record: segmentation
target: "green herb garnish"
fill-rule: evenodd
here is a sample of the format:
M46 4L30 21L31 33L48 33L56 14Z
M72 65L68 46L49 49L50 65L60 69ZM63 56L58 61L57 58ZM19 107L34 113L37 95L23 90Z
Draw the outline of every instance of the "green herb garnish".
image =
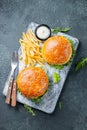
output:
M71 64L72 63L72 59L71 59L65 64L63 65L66 66L67 66Z
M64 67L64 65L50 65L50 67L53 67L57 69L62 70Z
M52 33L57 34L58 32L62 32L61 31L59 27L58 27L54 29L53 28Z
M71 30L71 27L66 27L68 28L63 28L62 27L61 32L67 32Z
M54 83L58 83L60 80L60 75L58 73L54 72L53 77L53 81Z
M87 58L82 58L77 64L75 68L76 71L86 66L87 64Z
M74 41L72 39L68 39L73 47L74 47Z
M46 74L49 80L50 76L47 74Z
M17 91L20 92L19 88L17 88Z
M70 65L72 63L72 59L70 59L66 64L62 65L50 65L50 67L52 67L56 69L62 70L64 67Z
M71 28L71 27L66 28L62 28L58 27L54 29L53 28L52 33L57 34L59 32L67 32L72 29Z
M36 102L37 103L41 102L42 98L42 96L39 96L41 97L30 99L33 101L31 102Z
M48 85L49 86L52 84L49 82Z
M70 41L72 48L72 58L76 53L76 52L74 48L74 41L70 39L67 39Z
M21 90L20 92L19 88L17 88L17 92L19 92L22 96Z
M31 112L32 116L35 116L35 113L31 107L25 104L24 103L24 107L30 114Z
M62 108L62 103L63 102L59 101L58 106L61 111Z
M72 62L72 60L68 60L70 61L63 65L50 65L50 67L54 67L53 68L61 70L66 66L70 65Z

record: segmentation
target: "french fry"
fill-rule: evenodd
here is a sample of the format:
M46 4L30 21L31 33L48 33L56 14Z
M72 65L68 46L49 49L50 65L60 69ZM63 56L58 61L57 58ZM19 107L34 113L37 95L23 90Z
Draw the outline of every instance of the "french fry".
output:
M44 63L44 61L43 60L41 51L40 46L41 41L38 39L36 37L32 30L29 30L28 33L23 32L22 35L22 39L19 39L19 42L21 46L22 54L20 58L22 61L23 59L23 63L27 66L33 65L37 63L41 64L42 66Z

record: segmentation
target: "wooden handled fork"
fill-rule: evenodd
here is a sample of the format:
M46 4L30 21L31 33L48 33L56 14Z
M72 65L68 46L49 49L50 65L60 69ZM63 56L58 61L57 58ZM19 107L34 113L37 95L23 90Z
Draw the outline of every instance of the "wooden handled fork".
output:
M14 77L14 72L17 66L18 62L18 55L16 51L14 52L13 53L11 63L11 70L10 74L9 83L8 89L5 102L8 104L10 104L11 96L12 93L12 104L11 102L12 106L16 106L13 104L17 104L13 102L16 102L16 92L11 90L16 90L12 88L16 88L16 82L13 77Z

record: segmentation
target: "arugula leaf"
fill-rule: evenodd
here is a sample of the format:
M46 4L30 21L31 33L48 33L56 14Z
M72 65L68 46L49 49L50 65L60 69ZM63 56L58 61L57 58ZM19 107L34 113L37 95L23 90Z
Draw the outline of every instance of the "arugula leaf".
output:
M67 32L72 29L70 28L72 27L62 28L58 27L54 29L53 28L52 33L57 34L59 32Z
M17 88L17 91L20 92L19 88Z
M72 48L72 55L73 57L76 53L75 49L74 48L74 41L71 39L67 39L70 41Z
M72 39L68 39L70 42L73 47L74 45L74 41Z
M76 71L86 66L87 64L87 58L82 58L77 64L75 68Z
M31 102L36 102L37 103L41 102L42 98L42 95L41 97L30 99L33 101Z
M51 82L49 82L48 85L49 87L51 84Z
M67 32L71 30L71 27L66 27L68 28L63 28L62 27L61 32Z
M54 67L53 68L61 70L66 66L70 65L72 62L72 60L68 60L70 61L63 65L50 65L50 67Z
M49 80L50 76L47 74L46 74Z
M66 66L67 66L71 64L72 63L72 59L71 59L65 64L63 65Z
M50 67L52 67L56 69L62 70L64 67L70 65L72 63L72 59L70 59L66 64L62 65L50 65Z
M32 116L35 116L35 113L31 107L25 104L24 103L24 107L30 114L31 112Z
M19 92L22 96L21 90L20 92L19 88L17 88L17 92Z
M57 34L59 32L61 32L61 29L58 27L52 30L52 33Z
M58 83L60 80L61 79L59 74L55 72L54 71L53 77L53 81L54 83Z
M62 108L62 102L60 100L58 104L60 111Z
M53 67L57 69L62 70L64 67L64 65L51 65L50 63L50 67Z

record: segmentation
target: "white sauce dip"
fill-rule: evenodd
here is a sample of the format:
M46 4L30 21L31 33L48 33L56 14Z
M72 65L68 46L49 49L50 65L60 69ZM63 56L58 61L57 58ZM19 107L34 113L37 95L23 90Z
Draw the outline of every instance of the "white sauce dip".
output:
M36 33L37 35L40 39L45 39L49 37L50 35L50 31L48 27L44 26L40 26L40 28L39 26Z

